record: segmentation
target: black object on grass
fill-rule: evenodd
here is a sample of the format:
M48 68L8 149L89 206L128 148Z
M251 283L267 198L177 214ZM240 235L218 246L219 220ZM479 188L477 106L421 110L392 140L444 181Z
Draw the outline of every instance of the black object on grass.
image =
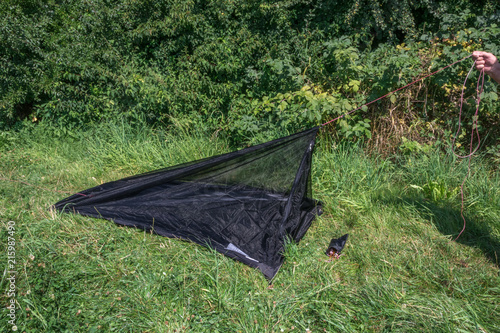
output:
M289 136L237 151L191 162L103 184L75 194L55 204L56 209L88 216L111 220L118 224L150 230L162 236L185 239L213 248L227 256L259 269L269 280L273 278L283 263L284 244L287 238L297 242L304 236L315 216L321 214L321 203L312 199L310 178L311 162L315 140L319 127L311 129Z
M341 252L345 246L348 236L348 234L346 234L341 237L337 239L332 239L325 253L327 255L332 259L335 259L341 256Z

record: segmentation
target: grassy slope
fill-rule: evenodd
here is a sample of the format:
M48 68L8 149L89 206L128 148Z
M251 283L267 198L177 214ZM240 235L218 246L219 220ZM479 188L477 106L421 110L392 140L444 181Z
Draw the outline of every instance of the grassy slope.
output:
M315 196L324 202L325 214L315 222L300 244L288 246L285 263L270 287L260 273L210 250L191 243L161 237L130 228L120 227L108 221L51 212L50 205L76 191L136 173L212 155L228 150L222 139L164 135L146 130L139 134L119 125L86 134L79 142L46 140L41 132L0 147L0 177L27 182L37 186L0 180L0 221L2 225L2 259L5 255L7 221L16 221L18 288L17 323L21 331L32 332L49 331L240 332L311 332L408 331L500 331L498 255L500 251L500 176L479 162L472 164L473 174L466 186L467 230L457 242L449 241L462 227L458 197L446 198L460 183L466 172L464 165L436 153L416 155L394 162L366 157L360 149L332 144L320 138L314 162L313 185ZM326 262L324 252L330 238L350 234L344 257L331 263ZM442 181L444 185L434 201L414 184L422 188L432 181ZM0 328L11 331L6 318L2 315ZM1 286L4 291L8 284L3 277ZM3 305L9 300L2 295Z

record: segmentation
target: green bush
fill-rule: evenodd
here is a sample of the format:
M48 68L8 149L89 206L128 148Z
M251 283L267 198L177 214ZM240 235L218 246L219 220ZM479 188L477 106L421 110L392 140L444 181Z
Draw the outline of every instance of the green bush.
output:
M354 2L298 0L245 2L176 0L77 1L5 0L0 5L0 129L22 128L24 119L36 123L42 120L51 125L62 135L71 135L77 129L120 116L138 124L142 118L150 123L171 125L178 121L211 131L227 131L238 144L258 132L267 137L319 124L460 58L479 48L498 53L499 28L495 25L500 4L487 0L482 8L471 1L411 2L358 0ZM468 64L463 63L424 81L418 88L403 91L331 126L339 136L354 140L370 138L388 108L398 110L393 115L410 126L416 122L449 128L454 120L459 88ZM496 85L487 83L481 109L484 119L481 125L484 132L492 131L498 112ZM467 92L467 113L473 108L470 88ZM428 101L423 105L418 103L408 106L408 100Z

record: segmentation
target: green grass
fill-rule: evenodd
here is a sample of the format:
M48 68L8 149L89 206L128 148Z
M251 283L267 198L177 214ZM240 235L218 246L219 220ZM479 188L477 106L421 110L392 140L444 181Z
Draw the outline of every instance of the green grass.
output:
M500 332L500 285L498 256L500 252L500 175L479 157L473 160L471 176L466 183L466 208L467 228L458 241L452 241L461 229L460 201L456 191L467 172L465 163L437 152L387 159L369 157L359 147L332 143L323 137L318 139L312 178L314 196L324 202L324 214L316 220L302 241L288 246L285 263L270 286L260 272L196 244L162 237L102 220L53 212L49 206L70 194L115 179L228 151L227 142L215 136L189 136L185 133L164 133L146 128L134 130L123 124L103 126L82 134L79 140L44 139L43 126L27 134L4 133L0 139L0 214L3 264L6 268L7 221L16 222L17 322L20 332L109 332L307 332L379 332L383 331L458 332ZM326 262L325 250L331 238L350 233L344 256L333 262ZM0 329L6 332L12 329L2 313ZM1 281L2 290L8 290L5 275ZM3 294L2 305L11 300Z

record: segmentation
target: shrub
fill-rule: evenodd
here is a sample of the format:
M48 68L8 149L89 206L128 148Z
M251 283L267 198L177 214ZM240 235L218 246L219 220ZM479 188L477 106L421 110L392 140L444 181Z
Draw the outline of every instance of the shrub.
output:
M22 120L50 122L63 135L71 135L75 128L84 127L119 116L134 122L144 119L151 123L170 125L175 120L213 131L227 131L238 144L259 131L265 137L319 124L449 63L478 48L498 52L498 27L494 24L499 5L489 0L482 8L469 1L411 2L358 0L354 2L298 0L245 2L176 0L77 1L5 0L0 6L0 128L9 129L24 126ZM420 129L437 125L442 136L454 120L459 89L466 70L465 64L460 64L392 97L341 121L331 127L339 136L354 140L387 137L394 119L404 124L399 131L417 128L408 138L421 140ZM486 118L481 124L483 132L493 131L498 115L496 86L487 84L481 108ZM467 91L466 113L472 108L471 91Z

